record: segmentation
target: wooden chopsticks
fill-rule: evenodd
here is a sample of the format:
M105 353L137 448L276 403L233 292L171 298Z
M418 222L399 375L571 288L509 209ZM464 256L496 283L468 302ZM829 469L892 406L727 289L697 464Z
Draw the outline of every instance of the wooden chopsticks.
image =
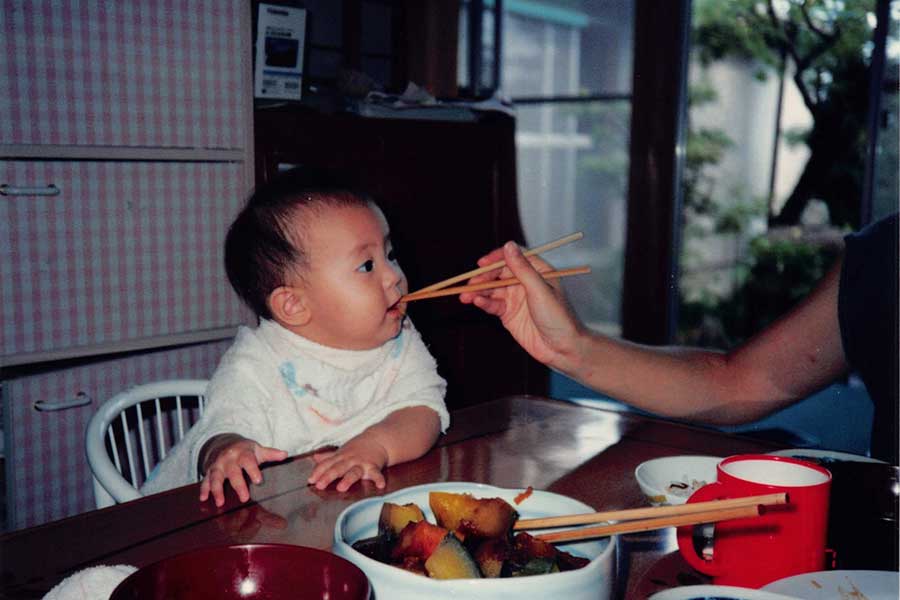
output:
M420 290L402 297L400 301L409 302L444 296L459 294L472 291L480 291L519 284L519 280L515 278L504 279L489 281L477 284L445 288L432 291L424 291ZM551 271L540 273L544 279L554 279L574 275L590 273L591 271L590 267L584 266Z
M521 519L514 524L514 529L536 529L561 526L581 525L617 521L684 515L718 509L760 505L775 505L787 503L787 494L783 493L770 494L702 502L672 506L664 506L629 509L553 517Z
M756 517L760 515L762 511L761 505L749 506L719 510L715 510L672 517L664 517L652 519L641 519L613 524L536 535L535 537L547 542L566 542L604 537L615 534L649 531L669 527L711 523L725 520Z
M760 507L767 505L779 505L788 503L787 493L771 494L703 502L673 506L654 507L531 519L522 519L516 522L513 529L536 529L552 527L579 525L614 521L618 523L544 534L536 536L547 541L568 541L598 537L619 533L646 531L668 527L713 522L730 519L751 517L760 514Z
M474 284L481 287L476 290L471 286L461 286L454 288L448 288L450 285L481 274L501 268L506 265L505 259L495 262L435 283L408 294L401 298L401 301L411 301L456 294L468 291L474 291L490 289L512 285L520 283L514 278ZM584 238L582 232L576 232L523 252L524 256L536 255ZM589 267L577 267L572 269L567 269L543 273L544 279L549 279L590 272ZM428 293L437 291L444 290L442 294L427 295Z

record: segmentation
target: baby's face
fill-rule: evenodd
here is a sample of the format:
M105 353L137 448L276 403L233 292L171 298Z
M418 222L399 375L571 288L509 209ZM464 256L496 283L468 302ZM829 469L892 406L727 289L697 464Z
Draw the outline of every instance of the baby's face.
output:
M313 316L303 335L317 342L331 347L354 350L370 349L381 345L399 333L406 307L398 301L407 291L406 279L394 257L386 219L377 207L352 206L326 209L319 214L307 229L306 246L309 262L303 285Z

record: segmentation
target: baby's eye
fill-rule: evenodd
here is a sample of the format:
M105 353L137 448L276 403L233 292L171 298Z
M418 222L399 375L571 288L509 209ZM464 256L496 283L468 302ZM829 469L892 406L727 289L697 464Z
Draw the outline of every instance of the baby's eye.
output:
M357 271L362 272L372 272L374 268L374 261L370 259L366 261L361 265L357 269Z
M389 249L386 256L387 256L387 260L391 262L396 262L397 259L395 250L393 249Z

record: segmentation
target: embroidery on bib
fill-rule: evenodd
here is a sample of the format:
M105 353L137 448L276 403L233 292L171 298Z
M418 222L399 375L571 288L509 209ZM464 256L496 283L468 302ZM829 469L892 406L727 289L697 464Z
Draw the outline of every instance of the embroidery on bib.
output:
M298 398L306 395L308 391L306 386L300 386L296 380L296 371L294 365L288 361L284 361L279 367L279 371L284 382L290 392Z
M297 380L296 370L292 362L286 361L279 366L279 372L288 390L297 398L303 398L308 395L320 400L318 391L312 384L306 383L301 385ZM335 426L343 423L345 419L334 417L329 417L320 410L308 404L304 403L304 408L313 414L324 423L328 425ZM324 409L331 408L326 406Z

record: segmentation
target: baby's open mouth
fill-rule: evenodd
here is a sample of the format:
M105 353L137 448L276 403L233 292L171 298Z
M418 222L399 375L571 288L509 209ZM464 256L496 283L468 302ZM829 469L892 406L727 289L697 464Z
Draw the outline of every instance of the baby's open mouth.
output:
M401 314L405 314L405 304L401 305L401 299L399 299L388 308L388 312L395 311Z

